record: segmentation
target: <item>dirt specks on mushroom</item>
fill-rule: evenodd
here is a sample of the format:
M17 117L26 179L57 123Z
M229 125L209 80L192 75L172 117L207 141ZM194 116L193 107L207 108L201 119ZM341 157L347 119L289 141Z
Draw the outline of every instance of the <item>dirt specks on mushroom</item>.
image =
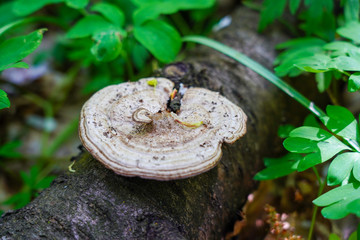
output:
M109 86L94 94L85 104L81 112L79 131L82 143L94 157L118 174L160 180L168 180L184 178L196 175L213 168L220 159L221 155L221 146L223 142L232 143L246 133L246 116L240 108L218 93L202 88L188 88L179 100L179 108L175 113L168 110L168 101L175 99L174 82L164 78L146 78L134 83L125 83Z

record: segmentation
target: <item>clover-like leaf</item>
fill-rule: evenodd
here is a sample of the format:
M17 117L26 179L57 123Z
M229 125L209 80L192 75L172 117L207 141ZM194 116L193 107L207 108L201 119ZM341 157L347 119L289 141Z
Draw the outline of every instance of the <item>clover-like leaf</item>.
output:
M337 156L331 163L328 170L327 182L329 186L332 186L340 184L347 177L351 174L351 170L353 170L353 174L355 178L359 181L360 179L360 153L354 152L347 152Z
M277 75L282 76L288 75L291 76L296 76L298 75L303 71L299 69L304 66L315 65L322 63L322 70L327 70L327 62L331 59L323 59L319 63L315 58L315 54L320 54L320 56L324 52L322 47L325 43L324 41L316 38L306 38L304 39L297 39L283 43L278 45L277 48L281 49L285 48L288 49L278 55L274 62L275 65L279 65L275 69ZM316 68L319 69L318 65Z
M323 53L319 53L312 56L310 56L298 59L294 62L294 66L298 68L303 71L315 73L319 73L329 71L330 67L329 66L329 62L333 61L332 60L329 56Z
M294 126L289 124L284 124L286 125L280 125L278 129L278 135L280 138L284 138L288 137L290 132L295 128Z
M346 138L346 139L359 140L359 129L358 124L355 118L351 112L347 109L343 107L339 106L328 105L326 109L327 115L330 117L325 122L326 127L337 135Z
M359 20L359 12L360 4L358 0L346 0L344 6L344 15L346 22L357 21Z
M348 91L351 92L355 92L359 90L360 88L360 72L358 72L353 74L349 77L348 84Z
M349 212L354 214L358 216L356 217L360 217L360 198L356 199L349 203L346 208Z
M334 135L322 129L315 127L310 127L304 126L295 129L289 133L289 137L283 142L284 146L288 151L296 153L310 153L303 158L300 162L298 166L298 171L303 171L311 167L324 162L328 160L334 156L338 153L344 150L349 150L350 148L337 139Z
M115 31L108 31L104 32L101 32L95 35L93 38L96 41L91 49L92 54L95 56L98 61L110 61L115 59L120 53L122 45L121 42L120 37L120 33Z
M345 38L347 38L355 42L356 43L360 43L360 23L357 21L352 21L347 23L346 22L345 26L338 28L336 32L341 36Z
M100 32L111 31L111 30L116 31L116 30L120 31L121 30L114 25L106 20L101 16L97 15L89 15L87 16L86 16L80 20L67 32L66 36L69 38L81 38L91 36L96 34Z
M358 213L359 205L358 205L360 197L360 189L358 183L350 183L345 185L344 185L331 190L315 199L313 202L315 205L324 207L321 212L325 218L334 219L340 219L346 216L350 213ZM357 201L354 203L352 202Z
M331 42L324 45L323 48L324 50L333 51L332 56L335 56L347 54L353 52L360 52L360 48L353 44L349 42L343 41L333 41L335 42Z
M360 63L359 59L356 58L351 56L338 56L338 57L331 59L332 60L328 62L328 68L341 70L346 71L360 71Z
M265 180L274 179L285 176L295 171L296 171L299 162L302 157L300 154L288 153L288 154L280 158L265 158L264 160L266 168L256 174L254 178L256 180Z
M108 3L101 2L92 6L91 10L94 11L101 13L106 19L114 24L119 27L123 26L125 19L124 13L116 6L112 4Z
M317 118L312 114L309 114L309 116L308 114L304 120L303 126L304 124L304 126L315 127L320 128L320 125Z
M158 59L162 62L167 63L174 60L181 47L181 38L178 32L170 25L163 21L157 20L151 20L142 25L134 27L134 35L137 40L146 48Z

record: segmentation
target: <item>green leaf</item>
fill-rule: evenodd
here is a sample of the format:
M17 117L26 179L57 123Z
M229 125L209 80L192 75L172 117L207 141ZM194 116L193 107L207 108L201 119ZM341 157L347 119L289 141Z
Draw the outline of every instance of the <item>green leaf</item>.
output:
M320 63L317 59L312 59L317 55L324 55L324 51L322 47L325 43L323 40L316 38L299 38L277 45L277 49L287 49L287 50L278 55L274 62L274 64L279 66L275 68L276 74L280 76L288 75L292 77L300 74L302 72L296 67L309 66L311 63L315 66ZM326 55L324 60L323 58L322 64L325 69L327 68L326 63L331 60Z
M353 74L349 77L348 84L348 91L351 92L355 92L359 90L360 88L360 72L358 72Z
M357 21L359 20L359 8L360 8L359 4L359 0L345 0L344 11L345 20L346 22Z
M359 138L359 130L357 122L355 118L349 110L343 107L339 106L328 105L326 109L327 114L330 118L324 122L327 128L336 134L343 137L347 139L358 140Z
M142 70L145 66L146 62L149 58L150 55L148 51L143 46L136 42L133 45L131 48L131 57L135 67L137 68L135 69Z
M356 43L360 43L360 23L356 21L352 21L347 23L346 23L344 27L338 28L336 32L341 36L345 38L347 38L355 42Z
M157 20L151 20L142 25L134 27L134 35L137 40L153 54L156 58L162 62L167 63L173 61L177 55L180 50L181 46L181 39L179 33L170 25L163 21Z
M314 200L313 203L318 206L326 206L321 210L322 214L325 218L334 219L340 219L348 215L349 213L358 211L359 207L356 203L356 209L352 208L351 202L360 200L360 188L355 183L350 183L333 189Z
M47 176L41 179L39 179L40 171L39 167L35 165L31 167L29 174L24 173L26 172L21 171L20 174L23 181L31 190L36 190L43 189L49 187L50 183L56 178L53 176Z
M122 27L125 21L125 17L123 12L116 6L112 4L106 3L102 3L102 2L94 5L91 9L91 11L95 11L100 13L108 20L114 24L119 27Z
M314 115L312 114L308 114L310 115L307 115L305 119L303 124L304 126L315 127L320 128L320 125L318 121Z
M9 65L13 64L19 61L27 56L31 53L40 45L43 35L43 34L46 29L41 29L28 34L28 35L12 38L5 41L0 44L0 53L1 51L0 60L0 71L1 71L9 67ZM25 66L22 63L21 66ZM20 65L14 65L18 67Z
M323 53L317 53L319 54L315 54L315 55L297 59L294 60L293 65L300 69L300 70L314 73L325 72L329 70L329 64L332 60L329 56Z
M0 27L4 27L3 26L15 21L19 19L19 17L14 11L14 6L13 8L14 3L13 1L9 1L9 2L2 3L0 6Z
M355 157L354 158L354 164L353 171L353 175L356 180L360 182L360 153L356 152L358 154L356 155L357 154L353 154L357 156Z
M313 34L319 36L324 39L333 40L335 36L335 16L333 12L333 0L306 0L304 4L308 6L308 9L302 13L300 17L305 22L299 26L306 32L306 35L311 35Z
M46 5L50 4L59 3L63 2L65 0L32 0L31 3L27 0L15 0L13 8L15 13L21 16L27 15L32 13L40 9Z
M283 143L284 147L289 151L295 153L310 153L318 151L317 143L318 142L307 139L295 137L288 137Z
M12 142L8 142L1 146L0 147L0 156L10 158L19 158L23 156L16 150L16 149L22 145L22 142L20 141L10 141Z
M48 188L52 182L56 177L54 176L46 176L46 177L42 179L38 182L35 184L34 189L40 190L43 189Z
M328 63L327 67L332 69L336 69L346 71L360 71L360 62L359 60L353 57L345 56L339 56L335 58L334 58L330 61Z
M335 54L340 55L344 55L348 53L355 52L360 52L360 48L359 48L355 45L349 42L341 41L333 41L335 42L328 43L323 46L323 48L324 50L335 51ZM334 56L334 54L331 55Z
M25 62L19 62L6 66L6 68L4 68L4 70L10 68L29 68L29 65Z
M348 240L358 240L357 235L357 234L359 230L354 231L349 237ZM359 228L360 224L359 226L358 224L358 230Z
M360 154L355 152L349 152L338 155L333 161L332 161L329 167L328 171L327 180L327 184L330 186L338 185L339 184L348 176L349 176L355 164L359 165L360 163ZM355 170L354 168L354 176L356 179L360 179L360 172L358 168Z
M264 159L265 165L268 167L261 171L256 174L254 178L256 180L267 180L274 179L285 176L295 171L296 171L299 162L302 157L301 155L297 154L290 153L280 158L268 158Z
M307 139L317 141L325 140L332 137L332 135L328 132L322 129L314 127L313 127L304 126L302 127L297 128L290 132L289 136L292 137L304 138Z
M93 38L95 40L95 44L94 45L91 49L91 53L95 56L98 61L109 61L113 60L117 57L119 56L122 46L120 38L120 32L112 31L108 31L106 32L101 32L96 34Z
M299 172L307 170L309 168L322 163L322 158L320 154L320 152L317 152L306 155L302 160L301 160L298 166L297 172L298 170Z
M341 240L341 238L337 235L335 233L331 233L329 236L328 240Z
M14 205L14 208L17 209L21 208L28 204L31 200L31 192L27 191L23 192L20 192L16 194L15 194L5 201L4 200L3 204L8 205Z
M283 144L286 149L291 152L300 153L312 153L305 156L298 166L298 171L303 171L311 167L324 162L328 160L341 151L345 150L349 150L350 148L337 139L337 138L328 132L322 129L314 127L308 127L305 126L294 129L289 135L290 137L285 140Z
M355 183L351 183L346 185L335 188L323 194L314 200L313 203L318 206L326 206L342 200L348 196L355 195L356 191L360 192L360 190L357 185L353 184Z
M166 0L144 1L138 0L133 2L140 7L134 12L133 16L133 20L136 25L140 25L149 20L153 20L157 18L162 14L172 14L181 10L201 9L208 8L214 5L215 0L186 0L178 1Z
M278 135L280 138L284 138L288 137L290 132L294 129L296 128L294 126L289 124L284 124L286 125L280 125L278 129Z
M114 26L114 25L107 21L102 17L97 15L89 15L87 16L86 16L80 20L67 32L66 36L69 38L78 38L87 37L93 35L94 35L100 32L104 32L113 30L114 31L119 30L120 29Z
M78 9L82 9L86 7L88 5L89 1L90 0L65 0L66 5L72 8Z
M327 43L323 40L319 38L311 37L305 37L301 38L298 38L292 39L288 41L276 45L276 49L289 49L289 48L293 49L297 49L307 47L322 46Z
M351 202L347 205L347 209L349 212L354 214L358 216L359 218L360 216L360 198L357 199Z
M7 108L11 107L10 106L10 102L7 96L6 92L0 89L0 109Z
M289 6L291 14L292 14L294 15L299 7L301 0L290 0Z
M271 0L265 0L263 3L263 7L261 11L260 21L259 24L258 29L259 31L263 31L266 27L266 26L270 24L276 19L282 16L283 13L286 5L286 0L279 0L275 1Z

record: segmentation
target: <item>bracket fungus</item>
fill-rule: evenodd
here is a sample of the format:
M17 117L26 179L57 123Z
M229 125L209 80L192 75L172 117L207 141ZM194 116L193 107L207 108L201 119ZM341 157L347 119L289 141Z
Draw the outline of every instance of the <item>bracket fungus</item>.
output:
M168 102L174 99L174 83L166 78L147 78L134 82L130 82L109 86L97 92L86 102L81 111L79 131L80 139L87 150L108 168L121 175L160 180L168 180L185 178L199 174L213 168L221 158L221 146L223 142L232 143L245 134L246 130L246 116L240 108L218 93L202 88L188 88L181 97L181 105L179 110L175 113L168 109ZM156 80L156 86L150 83Z

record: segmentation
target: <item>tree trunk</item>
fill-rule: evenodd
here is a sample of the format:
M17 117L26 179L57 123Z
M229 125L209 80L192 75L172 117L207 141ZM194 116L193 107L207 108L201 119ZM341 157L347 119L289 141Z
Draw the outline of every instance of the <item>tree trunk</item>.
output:
M175 81L179 80L193 86L205 87L219 92L241 107L248 116L247 134L235 143L223 145L223 156L220 163L210 171L188 179L162 182L137 178L122 177L105 168L87 152L83 151L77 158L74 167L75 173L68 172L55 179L50 188L46 189L33 201L22 209L5 213L0 220L0 239L39 239L43 238L56 239L219 239L232 228L233 222L240 217L239 213L249 194L255 189L257 184L252 178L262 167L262 158L279 153L280 140L276 140L276 133L279 125L287 120L289 112L301 107L258 75L229 58L206 47L198 47L189 53L186 61L171 64L156 73ZM256 32L258 15L248 9L240 8L232 16L232 25L214 34L214 38L244 53L270 69L275 55L274 45L285 38L279 31L275 29L261 35Z

